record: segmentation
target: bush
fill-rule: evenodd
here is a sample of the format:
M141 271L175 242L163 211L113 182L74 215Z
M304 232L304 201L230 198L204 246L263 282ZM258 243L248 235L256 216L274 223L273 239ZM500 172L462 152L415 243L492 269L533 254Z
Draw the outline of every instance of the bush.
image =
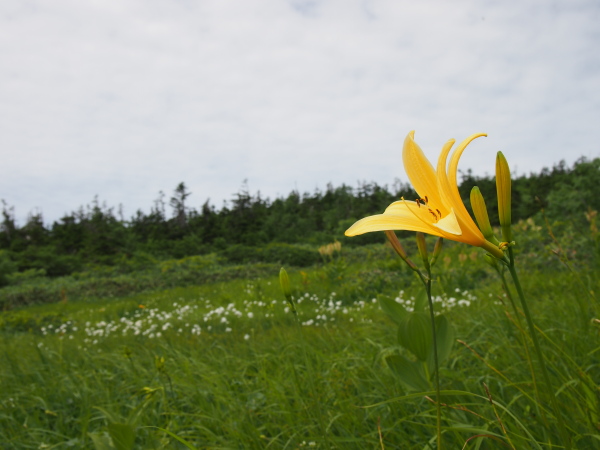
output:
M18 254L18 261L19 270L23 271L31 269L41 269L45 270L48 276L55 277L68 275L80 269L82 265L79 257L74 255L60 254L54 246L34 247L27 247L26 250Z
M9 284L10 275L14 273L17 269L15 264L11 260L6 251L0 251L0 287L5 286Z
M265 262L278 263L292 266L305 267L317 263L320 259L318 252L302 247L287 244L275 243L265 246L263 253L264 259L261 261Z
M318 254L315 250L311 250L304 247L280 243L274 243L261 247L249 246L241 244L231 246L220 253L229 263L242 264L260 262L275 263L292 266L303 267L317 263L320 259Z
M170 243L169 253L176 258L183 258L188 256L204 254L208 253L210 250L210 246L204 243L201 237L195 234L190 234L178 240L172 241Z

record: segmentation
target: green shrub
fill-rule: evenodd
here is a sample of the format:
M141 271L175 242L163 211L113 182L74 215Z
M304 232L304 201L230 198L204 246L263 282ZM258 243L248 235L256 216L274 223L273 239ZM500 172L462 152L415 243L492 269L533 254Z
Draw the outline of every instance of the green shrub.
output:
M11 260L7 252L5 251L0 251L0 286L5 286L9 284L10 276L15 272L17 268L15 264Z
M28 310L22 310L9 315L7 314L0 316L0 329L7 333L22 332L26 332L40 334L40 329L49 325L53 328L60 326L64 321L64 315L60 312L47 312L40 314L32 315Z
M18 254L18 259L17 261L20 271L31 269L44 269L48 276L54 277L68 275L80 269L82 265L79 257L74 255L64 254L60 254L54 246L32 247L27 248L26 250Z
M263 256L263 262L277 263L294 266L303 267L308 266L320 261L320 257L316 251L302 247L287 244L277 243L273 243L264 247Z
M47 275L45 269L29 269L22 272L15 272L11 274L8 278L9 284L23 284L31 281L32 280L43 278Z
M220 253L228 262L238 264L243 264L259 262L276 263L284 265L303 267L308 266L320 261L319 255L315 250L311 250L306 248L289 244L277 243L274 243L261 247L250 246L242 244L232 245Z
M181 258L194 255L205 254L210 251L210 246L204 243L201 237L195 234L190 234L178 240L171 241L169 250L172 255L177 258Z

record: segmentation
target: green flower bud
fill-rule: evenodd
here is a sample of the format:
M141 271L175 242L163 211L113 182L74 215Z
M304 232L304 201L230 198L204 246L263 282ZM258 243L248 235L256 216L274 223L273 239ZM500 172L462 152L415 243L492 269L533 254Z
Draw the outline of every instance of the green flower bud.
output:
M485 254L484 258L486 263L489 265L493 268L497 270L499 269L498 262L498 261L496 258L489 254Z
M420 232L416 232L416 239L419 252L424 264L426 269L429 270L430 266L429 260L428 257L428 253L424 233Z
M436 242L435 247L434 245L433 255L430 264L432 266L434 265L438 258L441 253L443 246L443 238L439 237Z
M282 267L280 270L279 277L281 288L284 295L287 301L293 306L292 296L291 291L291 286L288 274L287 274L286 270Z
M506 159L502 153L498 151L496 162L496 182L498 201L498 205L499 219L502 230L503 241L508 242L512 242L511 217L511 185L510 170Z
M486 239L498 246L498 242L494 235L490 222L485 201L478 187L474 186L472 189L470 196L471 206L480 230Z
M409 259L405 250L400 242L397 237L394 231L390 230L383 231L386 236L392 247L396 252L409 266L413 270L418 270L415 264Z

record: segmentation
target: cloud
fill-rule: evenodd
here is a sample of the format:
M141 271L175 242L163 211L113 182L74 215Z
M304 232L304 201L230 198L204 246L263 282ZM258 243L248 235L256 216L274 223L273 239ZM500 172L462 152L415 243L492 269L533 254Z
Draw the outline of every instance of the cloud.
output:
M0 146L4 155L0 169L0 196L16 206L19 217L38 206L51 221L98 196L110 205L125 204L126 216L138 208L148 210L160 189L169 193L181 180L189 184L194 205L201 205L209 196L218 207L248 178L250 189L271 197L291 191L366 180L390 183L397 177L406 179L401 167L400 147L407 132L415 128L417 140L432 159L449 137L459 140L474 132L485 131L490 136L473 144L460 165L481 174L492 172L495 151L501 149L520 173L535 171L564 159L571 163L580 156L599 157L600 59L597 54L599 8L594 1L547 2L527 0L509 8L499 3L463 0L453 2L359 1L257 0L248 2L126 1L79 2L64 0L12 2L0 5L0 49L6 69L0 73Z

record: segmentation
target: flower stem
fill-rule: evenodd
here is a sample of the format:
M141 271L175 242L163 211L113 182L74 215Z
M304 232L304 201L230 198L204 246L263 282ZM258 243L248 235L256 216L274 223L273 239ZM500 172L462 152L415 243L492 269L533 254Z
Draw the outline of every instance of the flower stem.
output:
M419 273L421 280L425 286L429 305L430 316L433 341L434 363L436 391L437 436L437 449L440 450L442 447L441 432L441 401L440 390L439 369L437 345L437 337L435 323L434 309L431 291L431 269L428 268L426 277Z
M546 394L550 401L557 421L562 443L567 449L571 449L571 443L555 396L553 392L546 366L545 360L538 341L534 324L514 265L514 257L512 248L509 248L510 263L507 265L519 297L527 323L530 335L539 363L544 381Z

